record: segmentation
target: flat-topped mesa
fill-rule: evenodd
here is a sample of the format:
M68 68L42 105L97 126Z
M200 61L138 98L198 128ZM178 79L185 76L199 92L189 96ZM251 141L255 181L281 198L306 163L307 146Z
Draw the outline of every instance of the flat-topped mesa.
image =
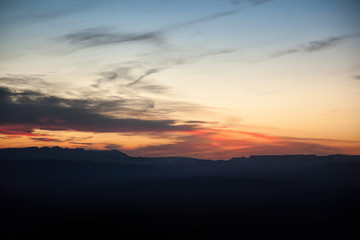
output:
M128 160L132 158L121 151L115 150L88 150L81 148L71 149L67 148L55 147L40 147L42 148L34 147L29 147L25 148L14 148L0 149L0 159L4 160L21 159L52 159L71 160L78 161L76 160L99 161L103 161L105 162L114 161Z

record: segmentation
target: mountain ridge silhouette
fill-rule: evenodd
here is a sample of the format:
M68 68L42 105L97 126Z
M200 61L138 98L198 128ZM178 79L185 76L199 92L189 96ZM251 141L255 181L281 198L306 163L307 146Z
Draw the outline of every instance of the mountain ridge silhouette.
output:
M253 239L274 236L279 239L359 239L360 193L360 156L342 155L319 156L313 155L270 155L233 158L226 161L176 157L164 157L154 158L132 157L116 150L97 150L36 147L24 148L0 149L0 205L2 209L0 229L6 239L23 239L30 236L39 239L63 239L68 236L110 238L114 236L169 239Z
M51 158L73 160L83 160L85 159L90 160L101 157L106 157L112 159L119 159L117 160L126 159L164 159L162 160L171 159L178 160L178 159L214 161L238 161L250 159L253 160L268 159L266 160L290 159L290 158L299 160L325 158L325 157L332 158L360 158L360 155L335 154L327 155L304 154L268 155L251 155L248 157L236 157L226 160L215 160L199 158L178 156L145 157L136 157L130 156L119 150L96 150L80 148L64 148L56 146L52 147L35 147L13 148L0 148L0 157L3 159L17 159L24 158L22 159L43 158Z

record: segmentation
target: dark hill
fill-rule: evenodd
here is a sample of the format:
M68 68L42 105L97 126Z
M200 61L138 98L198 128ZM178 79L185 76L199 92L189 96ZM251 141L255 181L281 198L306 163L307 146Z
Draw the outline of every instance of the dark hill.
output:
M0 203L2 207L0 229L5 239L23 239L28 236L38 239L61 239L71 236L85 238L89 237L108 238L144 238L155 237L159 239L261 239L273 236L279 239L360 239L359 225L360 207L360 157L343 155L320 156L312 155L252 156L248 158L234 158L228 161L214 161L190 158L175 157L149 158L131 157L119 151L105 151L76 149L50 148L0 149Z
M80 148L73 149L56 147L40 147L42 148L34 147L30 147L26 148L16 148L0 149L0 154L1 160L26 159L57 159L68 160L85 161L95 161L102 162L125 161L131 159L128 155L116 150L87 150Z

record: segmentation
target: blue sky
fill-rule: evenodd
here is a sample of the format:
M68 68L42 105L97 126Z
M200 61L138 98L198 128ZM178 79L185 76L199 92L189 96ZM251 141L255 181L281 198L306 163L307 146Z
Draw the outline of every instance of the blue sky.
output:
M235 1L215 0L181 0L67 1L16 1L0 1L0 53L0 84L13 107L22 107L22 95L35 110L45 106L44 99L57 99L45 107L71 112L79 111L91 113L97 123L82 121L83 127L64 116L54 116L50 110L39 115L36 121L20 121L15 110L12 120L0 119L2 130L1 146L55 145L103 149L111 146L136 155L166 155L179 153L165 149L188 149L188 155L204 155L213 158L260 153L358 153L360 130L358 123L360 119L360 73L359 18L360 2L352 0L274 0L270 1L250 0ZM107 118L125 124L132 121L143 126L134 132L134 125L129 127L110 124L117 131L103 127ZM151 127L157 120L167 124L160 129ZM203 150L190 148L195 144L203 146Z

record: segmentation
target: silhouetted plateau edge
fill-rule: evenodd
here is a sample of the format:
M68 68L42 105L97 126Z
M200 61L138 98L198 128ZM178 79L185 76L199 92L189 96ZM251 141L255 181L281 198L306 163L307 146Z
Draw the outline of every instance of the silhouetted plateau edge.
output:
M201 159L189 157L176 156L160 157L132 157L118 150L88 150L81 148L69 149L71 148L51 147L27 147L25 148L6 148L0 149L0 160L9 159L46 159L79 160L97 161L106 163L130 161L135 164L140 163L171 163L176 162L181 163L181 161L193 162L201 160L202 161L224 161L220 160ZM351 159L356 160L360 159L360 155L349 155L339 154L324 156L319 156L312 154L296 154L292 155L255 155L248 157L235 157L229 160L234 161L240 161L248 159L257 160L263 159L270 160L277 160L281 159L286 161L289 160L312 160L324 158L332 159L351 160ZM143 161L150 160L152 161L143 162Z
M59 176L59 181L66 181L69 177L69 181L92 182L100 182L167 179L178 178L187 178L195 176L202 177L209 176L259 178L274 179L309 182L323 185L336 186L360 187L360 156L340 155L319 156L313 155L281 155L255 156L235 158L226 161L220 160L208 160L184 157L162 157L156 158L132 157L116 150L85 150L80 148L74 149L55 147L44 147L40 148L31 147L29 148L16 148L0 149L0 163L3 170L8 169L4 174L11 178L23 178L27 176L31 176L36 172L41 171L37 176L46 175ZM16 173L22 170L22 175L15 174L9 169L16 169Z
M0 202L4 210L0 218L4 224L0 226L6 238L19 239L30 236L40 239L61 238L68 236L109 238L114 236L153 237L160 239L219 239L262 238L273 235L285 239L342 239L358 239L360 233L358 228L360 212L360 156L336 155L325 156L307 155L257 156L235 158L225 161L215 161L203 159L175 157L152 158L132 157L115 150L95 150L37 147L25 148L0 149Z

